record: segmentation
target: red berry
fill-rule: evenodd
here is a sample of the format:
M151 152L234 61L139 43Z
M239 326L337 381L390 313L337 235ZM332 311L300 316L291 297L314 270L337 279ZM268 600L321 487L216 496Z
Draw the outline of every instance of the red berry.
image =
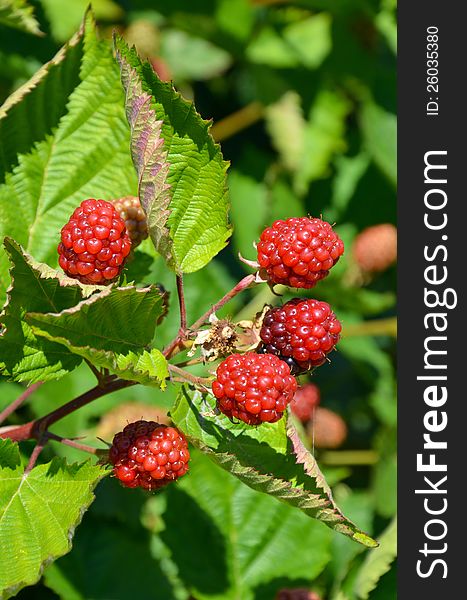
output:
M298 388L292 401L290 406L293 413L302 423L306 423L312 418L315 407L320 403L320 392L318 386L313 383L308 383Z
M127 231L132 243L132 248L136 248L142 241L148 237L148 228L146 216L138 197L132 196L127 196L122 198L114 199L111 201L122 219L124 220Z
M108 285L118 277L122 270L126 259L131 249L131 241L126 229L125 223L111 203L103 200L88 199L82 202L79 207L75 210L67 224L61 229L61 241L58 247L59 263L61 267L67 275L86 284Z
M315 593L305 589L299 588L294 589L283 589L278 592L274 600L320 600L320 597Z
M327 355L333 350L339 339L341 330L341 325L327 303L312 299L303 300L296 298L277 308L273 308L266 313L260 333L261 339L264 345L261 351L279 356L288 363L294 373L303 372L323 364Z
M268 354L247 353L242 355L231 355L221 363L217 369L217 377L212 386L213 393L217 399L217 406L221 412L231 418L235 418L251 425L258 425L264 422L276 422L281 418L287 406L292 399L297 387L296 379L291 375L288 365L275 356Z
M389 223L385 223L366 228L356 237L353 248L353 254L356 261L362 270L369 273L382 272L396 262L397 256L397 230L395 226Z
M340 415L328 409L321 407L316 407L313 417L307 426L307 432L310 440L316 448L320 448L335 449L341 446L346 440L348 431L346 423Z
M141 420L127 425L122 432L116 434L109 452L109 460L114 466L114 474L125 487L141 487L148 490L155 490L180 477L188 471L188 463L190 456L186 439L178 429L154 422Z
M319 281L327 276L330 270L344 252L343 242L333 230L330 224L318 218L312 218L302 217L276 221L262 233L257 248L259 265L265 269L271 282L297 288L311 288Z

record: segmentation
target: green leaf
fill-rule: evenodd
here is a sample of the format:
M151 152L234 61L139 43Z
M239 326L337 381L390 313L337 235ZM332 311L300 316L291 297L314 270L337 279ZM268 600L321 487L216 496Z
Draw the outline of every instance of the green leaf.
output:
M126 94L126 108L132 134L131 150L134 163L138 174L141 200L148 217L150 234L156 248L164 257L169 265L178 272L193 272L203 267L224 247L231 232L227 217L228 207L226 180L227 163L223 160L219 146L215 144L209 132L210 123L201 119L193 105L184 100L170 85L159 80L149 63L143 64L134 50L129 50L122 38L116 37L115 43L123 84Z
M63 10L64 5L62 0L40 0L46 15L50 23L50 27L52 35L58 42L63 42L69 38L79 25L82 19L82 15L90 4L89 0L71 0L67 2L66 10ZM118 4L112 0L92 0L92 9L98 21L107 20L114 23L123 17L124 13L122 9Z
M233 237L234 246L236 251L241 253L245 258L254 259L256 254L253 242L258 239L266 221L267 201L267 189L263 182L259 182L238 170L232 170L229 175L229 184L231 203L231 212L233 222L238 223L238 227L234 228ZM244 218L248 213L248 219ZM250 273L250 268L247 267Z
M50 463L38 466L26 475L23 468L18 465L13 468L7 466L0 468L0 544L2 548L2 560L0 564L0 592L5 599L12 597L21 589L38 581L46 564L70 551L73 534L85 511L94 499L93 490L105 472L101 467L91 465L90 462L68 465L63 460L55 459ZM4 454L3 439L0 443L0 457Z
M286 169L291 172L296 171L302 165L305 140L305 135L306 121L303 115L301 104L301 98L295 91L289 90L280 98L278 102L268 106L265 111L266 127L276 150L279 154L281 161Z
M327 13L323 12L303 20L291 24L284 29L284 41L293 48L302 64L309 69L315 69L319 67L332 49L331 24L332 26L331 16Z
M189 475L181 479L178 485L167 489L166 509L161 516L165 526L158 535L178 568L179 575L193 596L199 599L249 600L256 596L253 590L271 585L269 598L274 597L278 578L312 581L319 575L330 558L330 532L302 513L246 486L238 479L220 468L199 452L193 452ZM199 552L199 541L203 539L203 553Z
M16 29L37 35L42 34L39 27L39 24L34 15L34 8L28 4L26 0L0 0L0 25L5 25Z
M73 542L73 552L62 558L46 569L44 573L44 583L61 598L68 600L122 600L132 598L175 600L174 595L158 561L151 557L150 540L148 533L141 528L134 532L126 520L124 525L117 521L107 522L107 514L98 519L88 513L78 530ZM129 573L139 574L134 577L128 577ZM119 565L125 565L125 568L115 568Z
M369 165L369 158L366 153L362 152L354 156L337 156L335 162L336 174L332 182L333 193L331 202L335 218L341 217L355 193L358 183L367 170ZM326 217L330 218L328 212Z
M254 63L264 64L277 68L287 68L302 65L310 69L315 69L319 67L332 49L331 26L331 16L324 12L290 24L282 30L282 36L269 26L264 27L247 48L247 57Z
M180 30L166 29L162 33L160 55L168 64L169 70L175 80L206 80L223 73L231 65L231 57L226 51L201 38L192 36Z
M147 346L151 343L156 325L167 312L166 297L157 287L137 288L128 286L121 288L108 288L70 308L60 312L38 313L31 311L25 316L35 335L42 336L51 341L63 344L72 352L90 360L96 366L105 368L125 379L134 379L143 383L153 383L157 385L165 385L165 380L168 375L166 361L158 349L147 350Z
M8 439L0 439L0 468L6 468L14 470L17 467L21 465L21 461L18 444L7 438Z
M5 238L6 253L11 262L11 274L12 284L8 291L8 300L0 316L4 328L0 333L0 371L18 381L27 381L31 383L58 378L73 370L81 361L60 344L36 337L30 327L24 320L24 316L28 311L39 312L61 311L72 306L101 288L97 286L86 286L59 273L47 265L36 262L15 241Z
M8 235L20 243L37 259L53 266L57 264L57 246L59 239L59 231L78 204L83 200L90 197L109 199L134 193L137 187L134 170L128 150L129 132L124 112L123 97L118 71L109 42L97 40L92 20L87 16L84 37L84 54L80 63L79 83L66 99L66 113L61 116L51 135L47 135L24 154L19 155L18 164L5 178L5 183L0 186L0 236ZM0 253L0 292L1 296L8 285L6 254ZM69 72L65 65L72 60L74 66L81 46L77 45L75 51L67 52L63 60L63 74ZM45 100L38 91L31 99L31 105ZM61 84L57 75L55 85Z
M65 113L68 97L80 81L79 76L80 63L84 53L83 42L84 27L82 27L71 39L52 59L36 70L31 79L11 94L0 108L0 181L4 181L5 174L18 164L18 154L24 154L31 151L34 143L42 140L57 126L60 119ZM2 61L7 60L7 56L1 55Z
M359 571L354 584L354 591L357 598L362 600L366 600L369 596L370 592L375 588L379 579L389 570L392 563L397 554L397 519L394 518L379 539L380 547L373 552L367 555Z
M336 153L342 153L346 148L346 142L344 137L346 125L346 119L351 107L349 101L342 95L333 91L322 89L318 94L311 109L309 118L304 135L304 145L301 164L294 178L294 186L297 192L301 194L305 193L310 182L328 176L331 166L331 161Z
M369 547L374 547L377 543L361 531L343 515L333 501L330 490L321 473L313 456L309 454L301 443L292 425L286 430L286 424L284 419L275 424L263 424L257 428L249 428L242 425L233 424L223 415L216 416L214 412L215 399L211 396L203 398L199 392L189 392L184 387L171 414L172 418L192 442L221 466L229 471L255 490L267 493L291 505L299 508L308 515L320 520L333 529Z
M371 101L364 103L361 110L360 119L361 127L367 149L376 164L394 186L397 182L397 119L395 115L386 111Z

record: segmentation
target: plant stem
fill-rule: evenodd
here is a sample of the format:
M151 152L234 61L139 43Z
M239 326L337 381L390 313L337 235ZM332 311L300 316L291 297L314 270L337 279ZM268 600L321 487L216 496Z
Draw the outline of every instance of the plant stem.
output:
M320 454L320 463L332 466L343 466L372 465L378 462L379 458L378 453L373 450L350 450L332 451L328 450Z
M346 337L371 336L383 335L388 336L397 337L397 317L390 317L392 318L380 319L351 324L346 325L343 330L343 335Z
M196 385L211 386L212 380L208 378L204 378L195 376L188 372L180 368L175 365L169 364L168 367L170 371L178 375L185 381Z
M232 136L255 123L263 117L264 111L264 107L258 102L252 102L243 108L222 119L212 126L211 133L216 141L222 141Z
M19 408L28 397L38 389L44 382L39 382L34 384L29 387L16 399L0 413L0 424L7 419L7 417Z
M47 442L44 436L41 436L36 445L31 455L28 463L24 471L23 477L27 475L34 467L37 460L40 454L45 446Z
M49 440L57 441L63 444L88 453L92 454L96 454L99 449L97 448L82 444L79 443L74 440L62 437L47 431L45 435L48 441Z
M15 441L22 441L30 439L41 439L49 426L85 405L100 397L116 391L136 384L138 382L117 379L109 382L103 387L98 385L90 390L42 417L19 426L12 428L0 433L0 438L9 438Z
M186 330L187 325L186 308L184 294L183 275L177 275L176 277L178 297L179 298L180 320L180 331L184 333Z
M255 283L255 274L250 274L242 279L239 283L222 298L200 317L189 329L192 332L196 331L201 326L207 321L211 314L215 313L218 310L239 293L246 289Z

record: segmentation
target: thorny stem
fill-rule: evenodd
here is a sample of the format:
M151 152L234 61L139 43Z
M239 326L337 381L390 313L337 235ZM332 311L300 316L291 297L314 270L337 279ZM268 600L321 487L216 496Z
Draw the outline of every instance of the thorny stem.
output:
M15 400L0 413L0 424L5 420L6 420L9 415L18 409L29 396L33 393L41 386L43 382L40 382L33 384L29 387Z
M219 142L231 137L237 133L259 121L263 117L264 111L264 107L258 102L252 102L243 108L235 112L214 124L211 129L211 133L215 140Z

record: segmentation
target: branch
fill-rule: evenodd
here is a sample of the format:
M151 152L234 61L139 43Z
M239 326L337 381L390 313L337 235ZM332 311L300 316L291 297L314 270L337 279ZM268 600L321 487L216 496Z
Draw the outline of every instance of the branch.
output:
M0 413L0 424L7 419L7 417L18 409L28 397L38 389L44 382L39 382L32 385L28 388L16 399Z
M170 372L177 374L182 379L187 382L192 383L195 385L210 386L212 382L212 380L208 378L204 378L192 375L192 374L180 368L175 365L169 364L168 367Z
M0 438L9 438L15 441L22 441L30 439L41 439L49 426L76 410L98 398L113 392L136 384L138 382L117 379L109 382L103 387L98 385L90 390L42 417L28 423L14 427L0 433Z
M264 107L258 102L252 102L245 107L235 112L214 124L211 129L211 134L217 142L222 141L232 136L257 122L263 117L264 111Z

